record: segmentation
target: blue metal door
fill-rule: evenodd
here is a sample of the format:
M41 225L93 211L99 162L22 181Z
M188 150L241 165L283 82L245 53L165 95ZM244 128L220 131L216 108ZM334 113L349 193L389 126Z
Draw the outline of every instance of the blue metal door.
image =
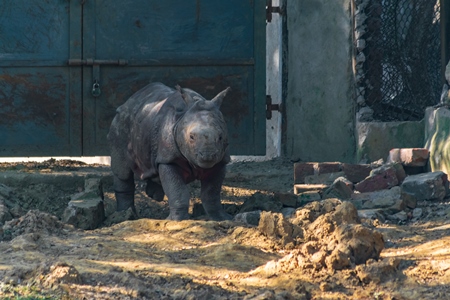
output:
M233 91L226 97L222 108L229 127L231 154L265 154L265 0L171 0L159 1L137 0L92 0L76 1L62 0L36 1L8 0L0 8L0 76L0 146L0 155L109 155L106 136L116 108L135 92L150 82L159 81L171 86L179 85L194 89L209 99L229 85ZM9 19L17 19L16 24L9 24ZM13 34L19 28L20 38ZM22 43L29 47L22 49ZM12 32L4 35L9 28Z
M81 68L69 68L67 62L69 58L81 58L82 53L81 34L81 6L74 1L63 0L43 1L15 0L2 0L0 6L0 156L82 155L81 132Z

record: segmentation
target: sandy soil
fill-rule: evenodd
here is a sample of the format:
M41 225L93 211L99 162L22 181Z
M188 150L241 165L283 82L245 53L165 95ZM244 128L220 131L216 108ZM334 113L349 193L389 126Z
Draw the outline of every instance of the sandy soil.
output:
M423 210L422 217L414 223L399 224L381 223L376 220L359 220L353 206L335 199L312 203L300 208L289 219L278 213L263 213L258 227L232 221L220 222L206 221L201 216L193 220L178 222L163 220L168 214L167 201L157 202L147 198L140 189L136 194L137 206L141 219L123 222L90 231L83 231L64 224L57 217L71 196L55 187L40 184L10 191L13 199L21 204L10 211L15 216L0 229L0 298L25 299L447 299L450 294L450 201L418 203ZM292 190L293 163L281 159L266 162L243 162L231 164L223 190L223 201L237 212L239 206L255 193L287 192ZM11 170L15 172L49 172L89 170L105 166L90 166L71 161L49 161L42 163L0 164L0 170ZM198 201L198 185L192 184L193 204ZM112 193L107 188L105 203L113 203Z

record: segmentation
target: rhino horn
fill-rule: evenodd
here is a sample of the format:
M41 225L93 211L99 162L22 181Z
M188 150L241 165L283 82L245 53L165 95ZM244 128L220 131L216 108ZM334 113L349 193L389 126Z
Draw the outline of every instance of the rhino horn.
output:
M184 89L183 89L178 85L176 85L176 88L178 92L180 92L181 95L184 100L187 104L194 103L195 101L191 96L190 94L185 92Z
M226 95L231 89L232 88L228 87L227 88L215 96L211 101L216 106L219 108L221 106L222 102L223 99Z

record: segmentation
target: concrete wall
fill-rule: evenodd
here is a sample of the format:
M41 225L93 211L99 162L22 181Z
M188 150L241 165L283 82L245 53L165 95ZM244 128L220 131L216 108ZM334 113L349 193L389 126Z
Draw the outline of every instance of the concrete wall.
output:
M287 0L288 67L287 94L285 101L285 140L284 151L286 156L294 160L311 161L332 161L355 162L355 149L354 102L352 98L352 72L351 9L350 0Z
M389 151L394 148L420 148L424 147L425 129L424 120L416 122L411 121L397 122L357 122L356 126L357 140L357 144L356 163L370 163L382 159L386 161L389 155Z

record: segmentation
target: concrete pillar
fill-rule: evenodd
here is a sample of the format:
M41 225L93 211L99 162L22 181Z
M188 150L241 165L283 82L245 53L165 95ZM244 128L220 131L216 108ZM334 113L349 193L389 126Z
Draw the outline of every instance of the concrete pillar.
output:
M287 0L288 68L287 98L285 105L286 142L284 150L287 156L295 160L310 161L332 161L355 162L354 111L354 103L352 95L353 82L352 69L352 44L351 9L350 0Z

